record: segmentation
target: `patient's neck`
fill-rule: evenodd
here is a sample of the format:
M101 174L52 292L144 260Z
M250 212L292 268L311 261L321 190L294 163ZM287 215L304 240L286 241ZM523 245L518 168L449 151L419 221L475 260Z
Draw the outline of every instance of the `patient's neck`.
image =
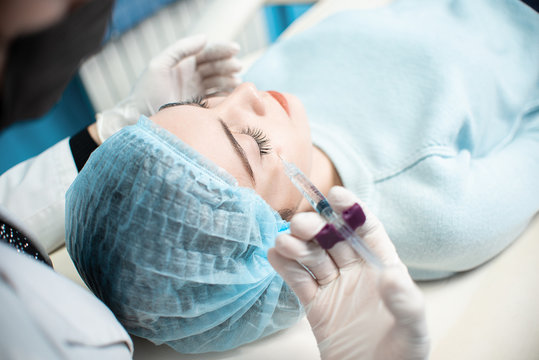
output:
M330 158L320 149L313 145L313 155L311 172L309 176L310 180L326 197L331 187L338 185L342 186L342 182L340 177ZM305 199L303 199L298 208L298 212L307 211L313 211L313 209Z

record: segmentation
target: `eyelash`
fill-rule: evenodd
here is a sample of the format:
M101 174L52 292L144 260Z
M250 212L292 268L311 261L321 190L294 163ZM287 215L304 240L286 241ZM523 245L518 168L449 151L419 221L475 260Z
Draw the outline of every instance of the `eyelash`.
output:
M197 96L185 102L184 104L194 104L199 106L203 108L208 108L208 103L206 98L201 96Z
M201 96L197 96L189 100L174 102L165 104L160 107L159 110L165 109L171 107L185 105L197 105L203 108L208 108L208 104L206 98Z
M248 127L242 130L241 133L250 136L254 139L258 146L259 147L260 155L267 155L271 153L271 148L270 141L263 131L261 129Z
M199 106L203 108L208 108L208 103L206 98L201 96L197 96L190 100L190 102Z

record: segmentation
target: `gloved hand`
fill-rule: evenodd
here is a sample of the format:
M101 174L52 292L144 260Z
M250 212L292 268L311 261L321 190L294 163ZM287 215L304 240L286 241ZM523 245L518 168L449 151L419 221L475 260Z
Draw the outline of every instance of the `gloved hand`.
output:
M400 260L393 245L379 220L349 191L341 187L333 187L328 196L329 202L337 213L346 212L355 203L360 204L359 211L355 206L356 218L361 218L364 222L356 231L385 266L385 270L379 270L365 263L345 241L337 242L332 248L325 250L313 239L325 225L325 221L316 213L299 213L292 218L290 226L291 234L283 234L276 238L276 246L268 251L268 259L272 265L294 291L304 306L321 354L322 359L374 359L378 360L413 359L427 359L429 350L429 339L426 325L423 296L409 275L405 266Z
M239 50L239 45L235 43L217 43L206 46L206 38L202 34L182 39L171 45L160 54L153 58L145 71L137 81L129 96L113 108L96 114L97 133L101 143L124 126L136 123L141 114L148 116L152 115L165 103L191 99L198 96L210 95L215 92L223 92L232 91L241 81L234 75L241 70L240 62L234 57Z

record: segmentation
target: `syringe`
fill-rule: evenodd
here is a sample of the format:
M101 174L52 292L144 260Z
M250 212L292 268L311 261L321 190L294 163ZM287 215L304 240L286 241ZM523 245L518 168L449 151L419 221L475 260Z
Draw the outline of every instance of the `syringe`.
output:
M360 236L334 211L325 197L305 175L299 168L292 163L286 161L279 156L283 164L285 170L285 174L289 177L291 181L307 200L310 204L328 223L333 225L340 234L364 260L378 268L382 268L383 264L371 251L364 243Z

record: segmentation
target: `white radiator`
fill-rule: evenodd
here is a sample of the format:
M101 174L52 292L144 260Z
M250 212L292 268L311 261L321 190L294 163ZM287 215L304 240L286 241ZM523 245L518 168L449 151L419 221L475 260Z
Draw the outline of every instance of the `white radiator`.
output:
M80 69L80 75L95 111L100 111L111 107L127 96L130 90L150 59L176 40L189 35L203 33L207 34L210 41L225 40L236 40L241 46L240 56L257 51L268 45L269 41L266 23L262 7L264 0L180 0L163 8L153 15L119 37L108 42L101 52L87 60Z

